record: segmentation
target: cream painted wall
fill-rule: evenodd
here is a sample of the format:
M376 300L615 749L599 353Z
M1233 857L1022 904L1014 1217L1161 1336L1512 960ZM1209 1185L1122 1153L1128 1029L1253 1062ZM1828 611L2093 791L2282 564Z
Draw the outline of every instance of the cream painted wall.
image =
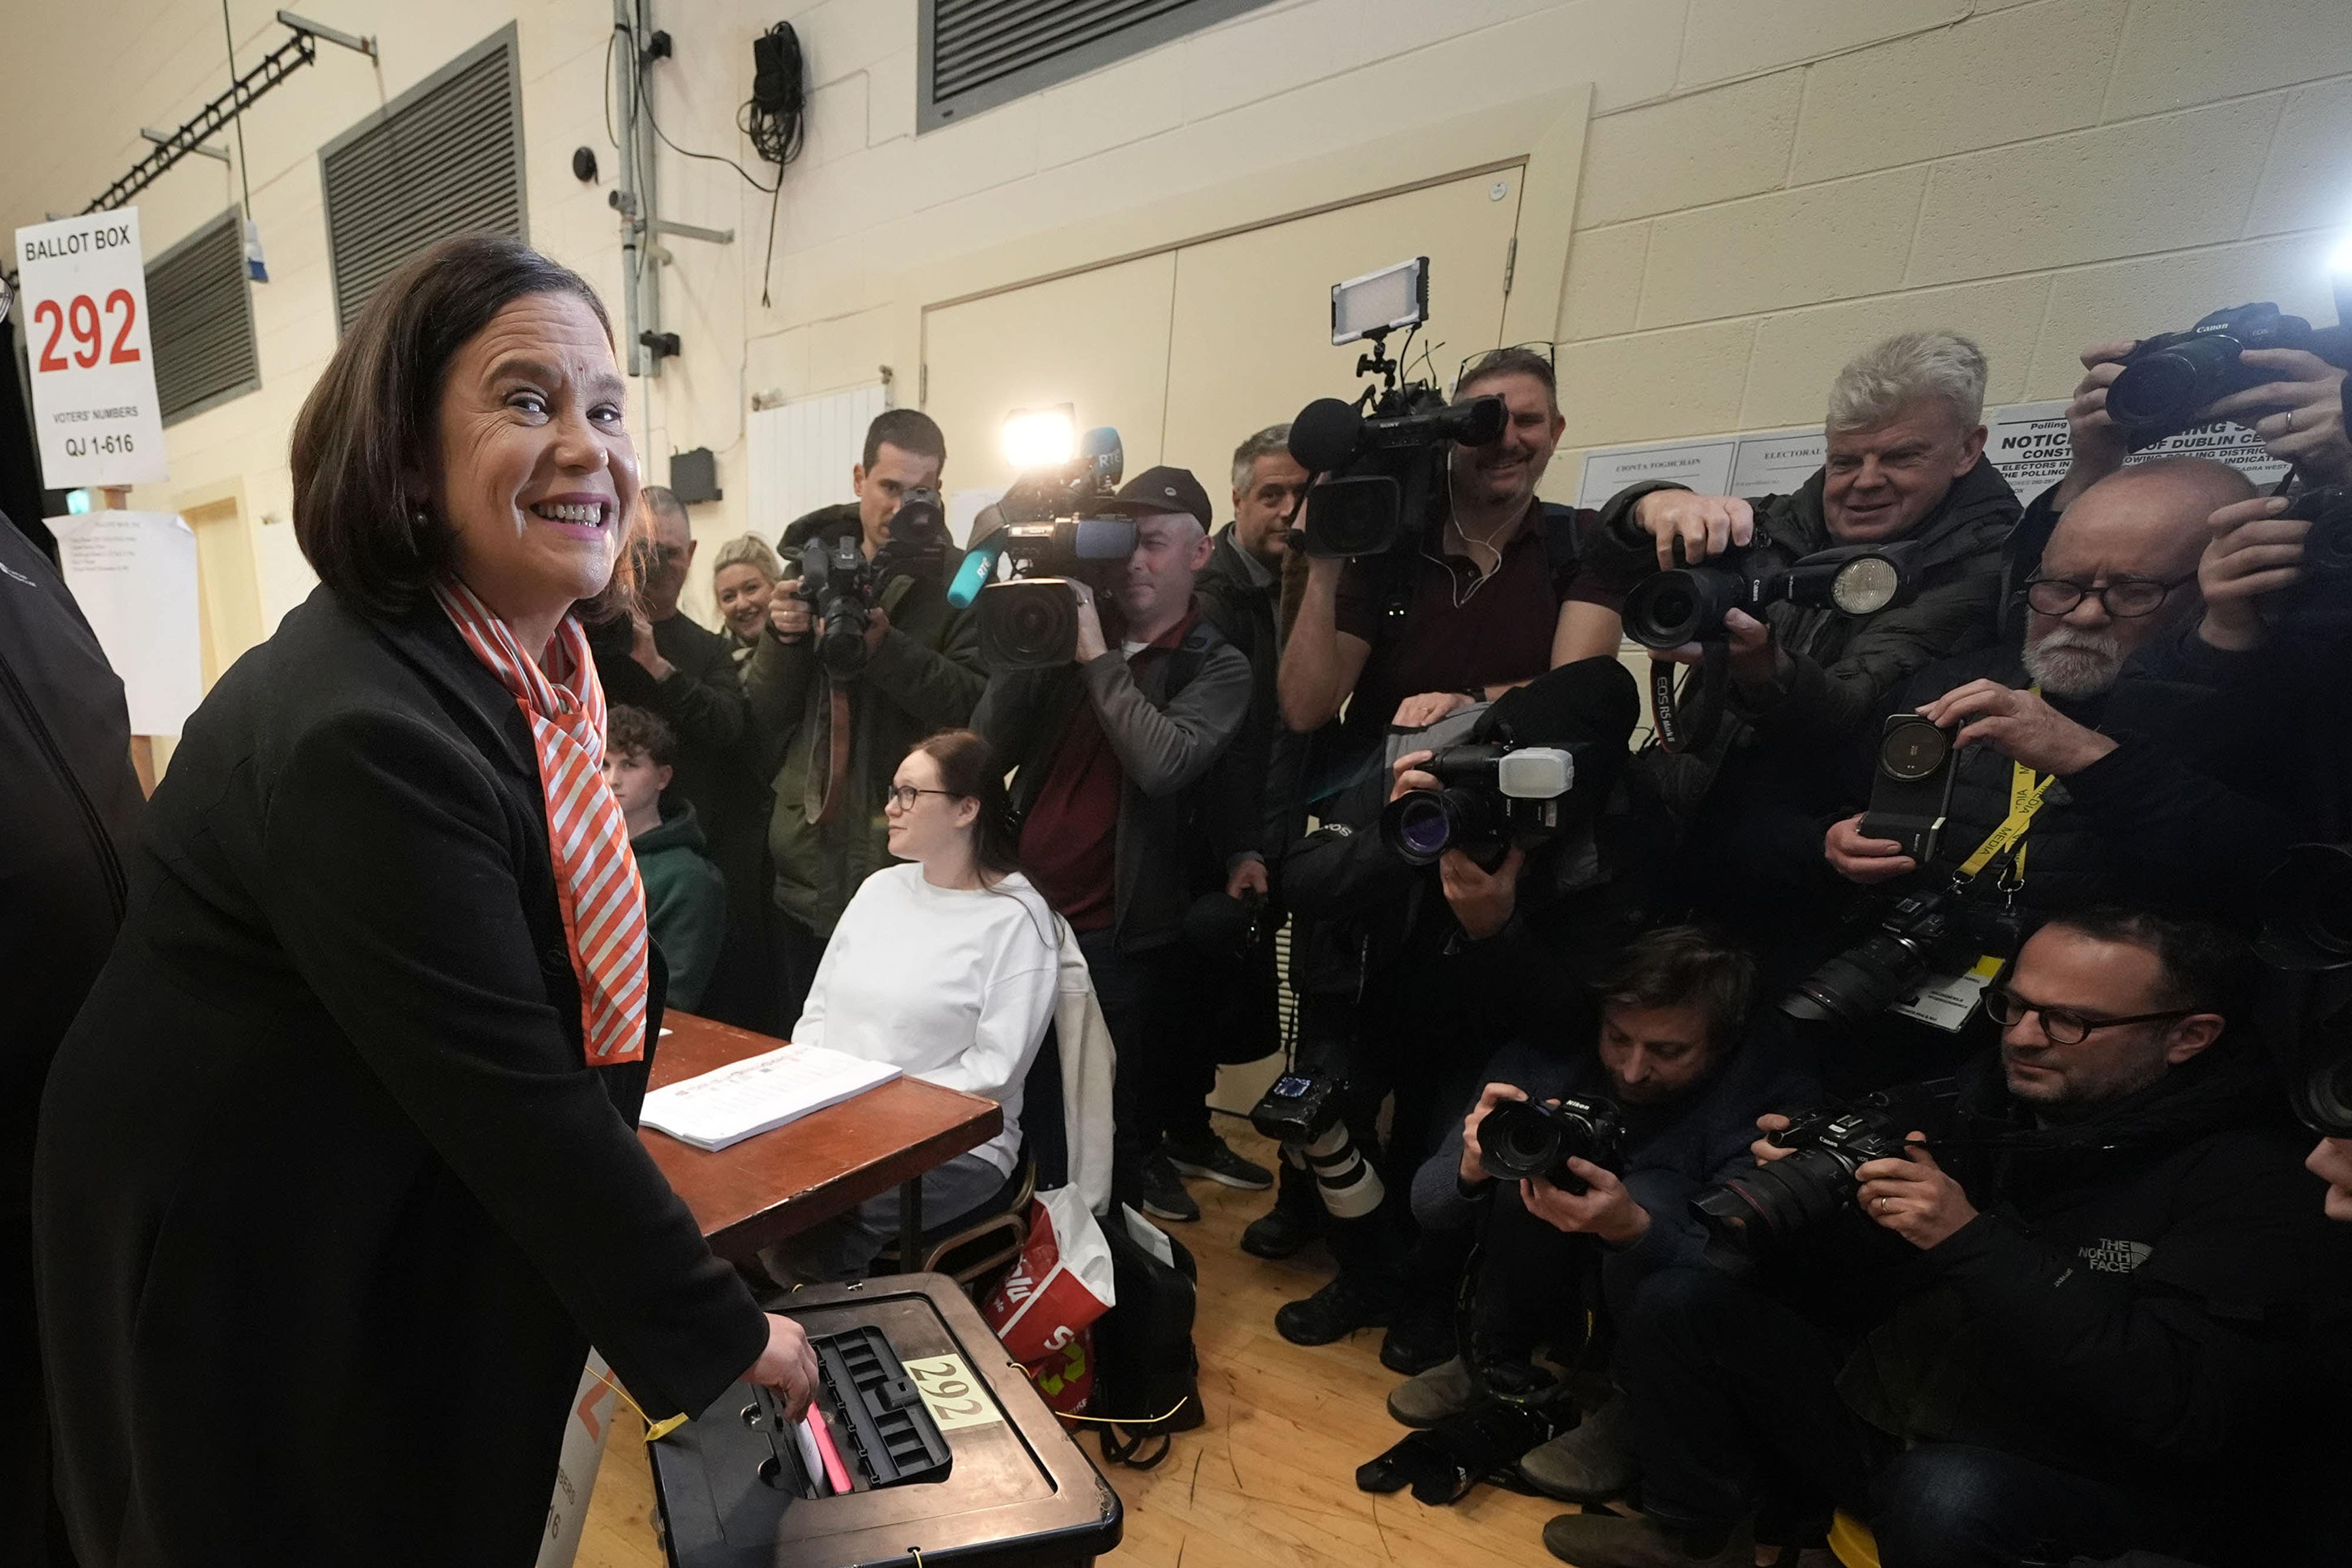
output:
M1524 134L1493 130L1573 81L1593 83L1591 131L1549 191L1529 187L1521 243L1570 244L1559 327L1570 435L1547 489L1573 493L1579 446L1807 422L1836 363L1875 335L1947 322L1981 336L2000 402L2063 395L2084 341L2182 325L2202 309L2259 297L2327 316L2317 264L2327 229L2352 217L2352 37L2338 0L2245 0L2220 13L2202 0L1289 0L932 134L914 137L915 0L672 0L655 14L677 42L654 89L662 126L684 147L746 156L732 121L750 84L750 37L782 16L801 31L814 83L808 152L786 178L769 308L759 303L769 204L724 167L662 155L666 215L739 232L731 248L671 240L665 323L686 345L632 410L652 478L676 447L713 446L728 497L696 513L707 546L740 530L747 492L743 416L755 392L803 396L898 373L897 400L913 402L922 306L1231 226L1213 211L1234 189L1276 204L1251 221L1380 190L1414 140L1484 112L1486 131L1437 138L1468 166L1533 144L1549 122L1531 108ZM613 170L602 111L607 5L599 0L305 0L318 21L382 37L382 65L331 47L247 117L244 138L273 281L256 292L264 388L171 430L173 477L135 505L240 478L249 503L264 612L273 622L310 584L291 537L285 444L295 409L334 345L315 149L511 17L520 38L531 238L618 299L618 244L604 190L571 178L571 149L587 142ZM213 0L7 0L11 47L0 72L0 219L12 225L82 205L142 152L138 126L178 124L224 82L222 17ZM144 238L158 251L234 200L234 172L190 159L141 196ZM280 39L271 0L230 0L241 61ZM1551 313L1522 283L1509 325Z

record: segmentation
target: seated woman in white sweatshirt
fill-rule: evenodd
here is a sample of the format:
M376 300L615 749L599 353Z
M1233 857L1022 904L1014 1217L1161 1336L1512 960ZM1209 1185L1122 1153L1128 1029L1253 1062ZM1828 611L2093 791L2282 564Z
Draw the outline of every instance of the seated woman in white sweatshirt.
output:
M835 927L792 1040L901 1066L908 1076L995 1100L1003 1108L1003 1131L990 1142L932 1170L922 1178L922 1219L929 1228L981 1207L1002 1187L1018 1155L1024 1084L1054 1013L1059 967L1054 915L1016 866L1003 768L988 742L971 730L959 728L920 741L898 766L886 807L888 850L906 862L876 872L860 885ZM781 1283L831 1281L861 1277L897 1228L900 1198L894 1189L762 1256Z

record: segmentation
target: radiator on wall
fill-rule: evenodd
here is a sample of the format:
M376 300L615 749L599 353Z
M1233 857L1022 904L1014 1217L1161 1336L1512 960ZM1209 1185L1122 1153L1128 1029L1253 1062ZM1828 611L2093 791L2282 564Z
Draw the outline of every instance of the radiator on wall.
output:
M752 530L777 545L789 524L815 508L853 499L850 471L861 459L865 434L871 421L887 406L887 386L879 382L866 387L791 401L749 414L750 522Z

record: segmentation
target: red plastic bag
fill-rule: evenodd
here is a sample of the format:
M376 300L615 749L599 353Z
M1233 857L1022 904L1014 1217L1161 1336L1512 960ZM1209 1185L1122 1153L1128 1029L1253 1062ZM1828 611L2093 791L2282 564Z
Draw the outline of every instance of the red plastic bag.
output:
M1039 1194L1033 1203L1029 1238L1019 1260L981 1302L982 1314L1017 1362L1034 1365L1069 1344L1115 1302L1110 1252L1098 1226L1074 1188L1064 1187Z

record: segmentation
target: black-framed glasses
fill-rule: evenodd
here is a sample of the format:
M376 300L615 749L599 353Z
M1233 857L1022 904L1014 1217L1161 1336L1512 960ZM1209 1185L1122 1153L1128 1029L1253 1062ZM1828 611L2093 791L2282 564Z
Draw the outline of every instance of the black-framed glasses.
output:
M2125 577L2099 586L2062 578L2033 578L2026 584L2026 601L2034 611L2055 618L2069 613L2086 597L2097 597L2105 614L2112 619L2135 619L2155 613L2175 591L2196 579L2194 573L2169 580Z
M2176 1019L2190 1016L2198 1009L2181 1009L2111 1018L2094 1018L2072 1009L2032 1004L2003 988L1992 987L1985 992L1988 1008L1993 1019L2004 1029L2019 1024L2029 1013L2040 1015L2042 1033L2055 1044L2077 1044L2094 1031L2122 1025Z
M917 802L918 797L928 794L953 797L955 792L942 789L924 789L913 786L893 784L886 792L886 803L895 806L902 811L911 810Z

